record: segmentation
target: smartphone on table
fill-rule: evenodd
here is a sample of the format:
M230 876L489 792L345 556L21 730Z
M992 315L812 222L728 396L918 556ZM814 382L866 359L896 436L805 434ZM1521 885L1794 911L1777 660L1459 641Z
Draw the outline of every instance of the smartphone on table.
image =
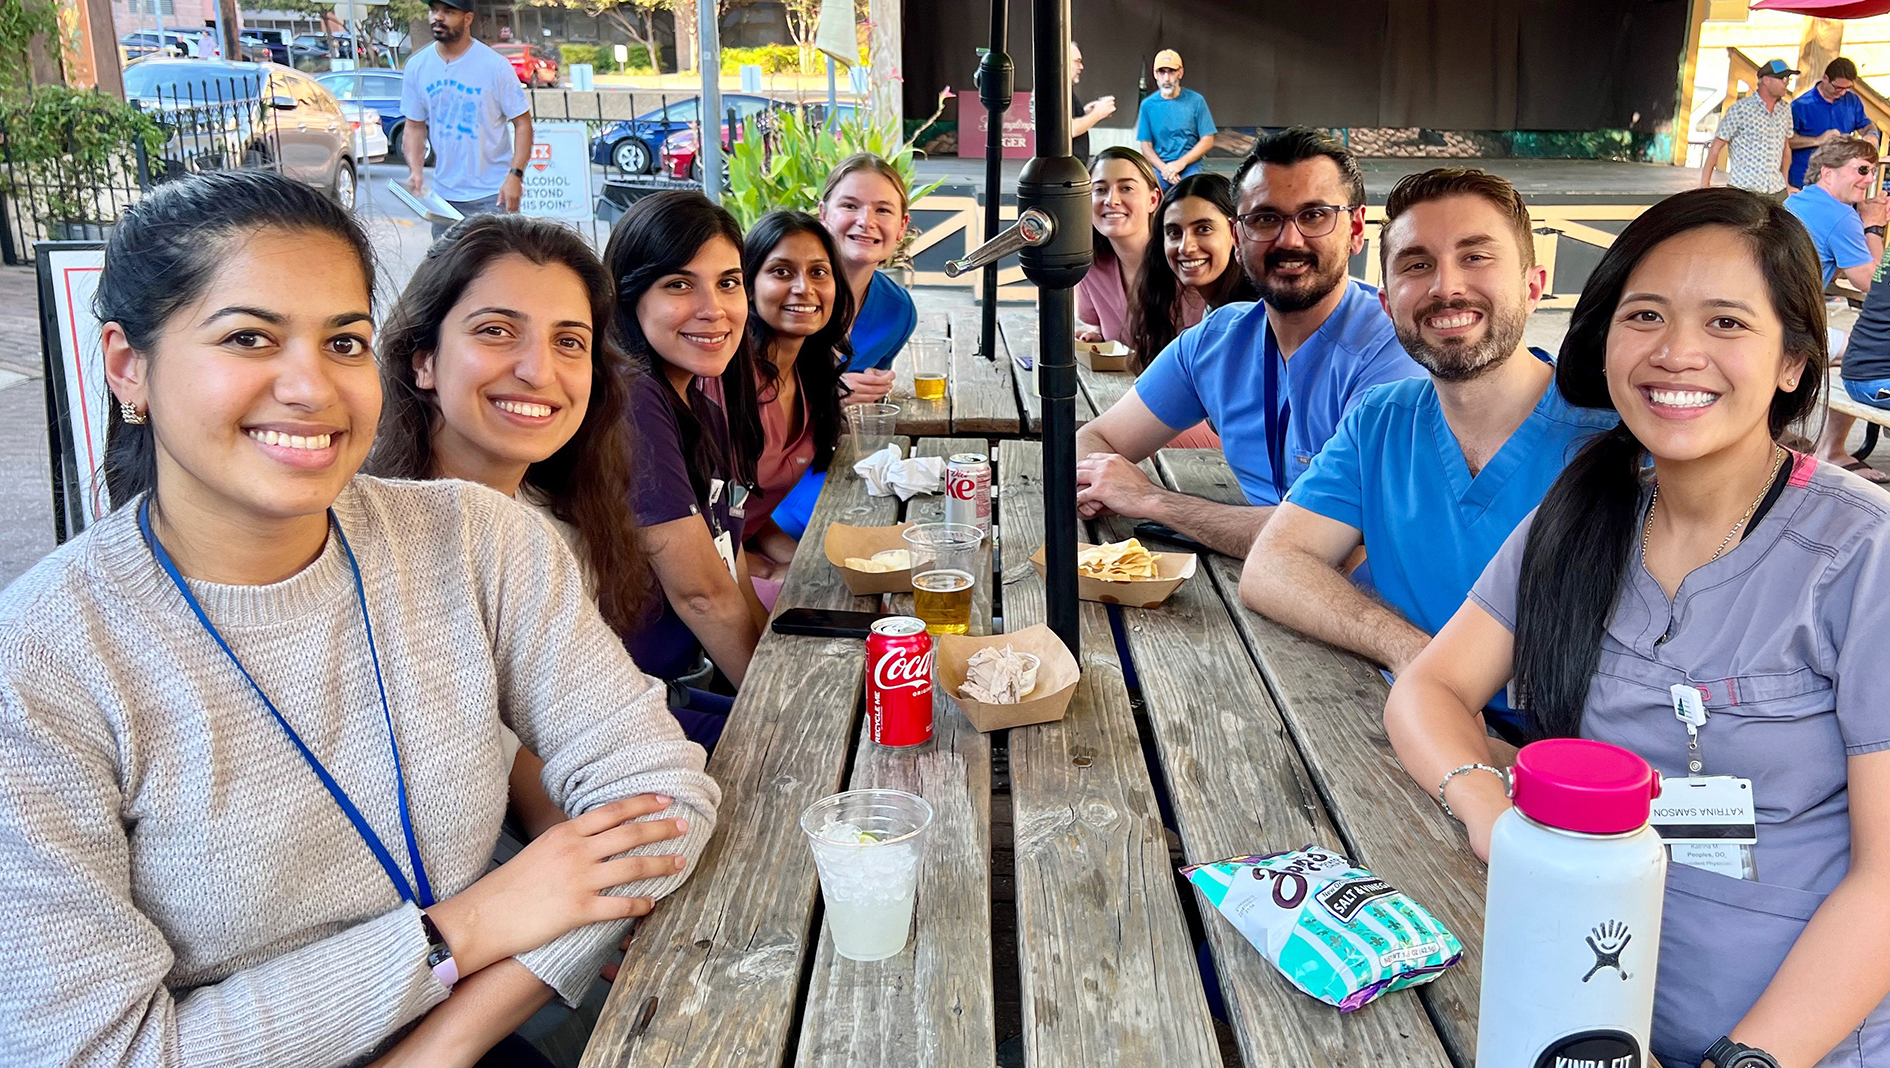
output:
M772 629L779 634L866 639L869 635L871 624L884 617L884 613L874 612L797 607L785 610L772 621Z

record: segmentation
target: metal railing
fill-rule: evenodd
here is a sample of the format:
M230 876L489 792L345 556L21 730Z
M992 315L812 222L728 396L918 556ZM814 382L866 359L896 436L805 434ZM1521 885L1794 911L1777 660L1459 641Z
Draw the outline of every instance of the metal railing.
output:
M167 86L152 96L134 102L157 126L156 148L128 130L116 141L99 141L96 134L80 130L75 119L50 131L26 110L0 111L0 257L10 266L32 261L34 243L44 240L103 240L122 213L156 185L185 175L249 167L281 170L280 132L275 105L261 76L215 76L194 84Z

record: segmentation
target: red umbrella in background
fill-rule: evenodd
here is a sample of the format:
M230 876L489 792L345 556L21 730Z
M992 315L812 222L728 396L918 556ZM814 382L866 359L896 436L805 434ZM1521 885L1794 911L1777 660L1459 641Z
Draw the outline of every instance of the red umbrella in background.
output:
M1750 6L1754 9L1764 9L1828 19L1859 19L1890 13L1890 0L1756 0Z

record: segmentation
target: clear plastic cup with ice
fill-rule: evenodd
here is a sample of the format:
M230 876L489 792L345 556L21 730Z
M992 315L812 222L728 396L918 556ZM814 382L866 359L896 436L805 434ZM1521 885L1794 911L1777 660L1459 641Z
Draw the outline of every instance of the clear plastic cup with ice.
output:
M871 961L892 957L904 950L911 925L918 875L933 814L932 806L916 794L896 790L873 789L849 791L824 798L805 809L800 821L816 860L828 922L837 954L850 960Z

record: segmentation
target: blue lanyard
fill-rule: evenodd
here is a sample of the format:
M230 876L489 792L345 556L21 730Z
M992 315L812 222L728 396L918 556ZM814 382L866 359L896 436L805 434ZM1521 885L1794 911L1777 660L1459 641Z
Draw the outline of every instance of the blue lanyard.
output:
M402 829L418 887L417 892L397 864L390 851L345 792L284 717L213 625L152 529L148 516L149 497L138 508L139 529L159 564L207 632L249 684L381 864L403 902L411 901L426 909L435 903L411 823L401 762L371 628L360 568L339 522L330 509L327 516L337 535L351 566L393 758Z
M1284 395L1280 382L1280 365L1283 361L1279 355L1275 345L1263 345L1265 422L1268 453L1276 492L1280 500L1284 501L1288 489L1285 461L1287 431L1290 418L1290 399ZM1266 330L1271 341L1271 326Z

